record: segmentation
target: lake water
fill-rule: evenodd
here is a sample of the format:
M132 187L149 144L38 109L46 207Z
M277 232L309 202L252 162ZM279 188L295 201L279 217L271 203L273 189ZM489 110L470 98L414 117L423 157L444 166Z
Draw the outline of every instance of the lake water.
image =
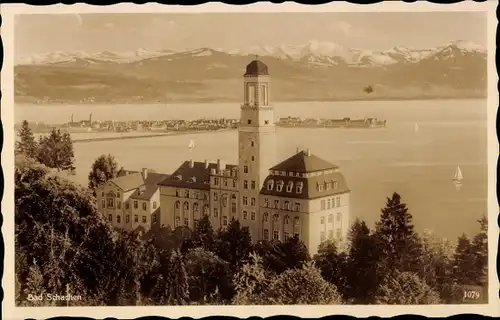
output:
M351 216L363 219L372 227L379 217L387 197L397 191L408 206L418 230L431 229L438 235L452 239L463 233L473 236L478 230L477 220L487 209L487 169L486 100L427 101L275 103L276 117L296 116L305 117L353 118L374 117L387 120L387 129L303 129L277 128L277 151L280 161L293 155L297 147L310 148L313 153L340 166L352 191ZM115 156L122 167L138 170L144 166L160 172L171 173L185 160L191 156L187 146L192 138L197 145L191 155L197 161L222 159L228 163L237 163L237 130L167 137L81 143L75 144L76 180L85 185L92 162L100 155L109 153ZM182 104L162 106L156 105L52 106L16 105L16 123L25 119L31 122L60 123L69 121L73 113L75 121L88 118L90 112L94 120L138 120L216 118L220 117L239 118L239 104ZM462 170L464 179L462 189L458 192L451 181L457 164ZM414 132L415 122L419 127L418 133Z

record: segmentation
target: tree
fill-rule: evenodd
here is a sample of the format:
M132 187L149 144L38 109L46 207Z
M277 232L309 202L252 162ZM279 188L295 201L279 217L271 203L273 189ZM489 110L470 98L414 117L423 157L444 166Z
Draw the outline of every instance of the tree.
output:
M410 272L401 272L396 270L392 273L387 275L379 287L375 295L375 302L378 304L384 304L388 305L397 304L413 305L424 304L439 304L440 302L439 295L414 273Z
M475 284L483 286L486 286L488 282L487 275L488 277L488 234L487 236L488 222L487 217L483 215L478 221L480 225L480 232L474 237L471 245L471 249L473 253L475 263L474 270L476 274L474 275Z
M266 270L263 265L263 261L261 257L253 251L249 257L249 261L242 265L242 268L235 275L233 281L236 293L232 304L239 305L262 304L263 298L263 294L268 288L275 275L270 271Z
M171 254L170 263L170 275L168 291L168 298L167 302L171 305L186 305L189 301L189 289L188 278L182 254L178 250L174 250Z
M197 302L202 304L207 303L216 303L221 304L226 299L230 298L232 294L231 289L231 281L229 273L228 263L211 252L207 251L201 247L190 250L186 255L186 270L188 275L189 291L190 301Z
M397 269L400 271L415 271L419 264L419 259L421 255L421 245L412 223L412 216L408 211L406 204L402 203L400 195L395 192L391 198L387 198L386 207L382 209L380 221L376 223L376 231L374 235L377 246L377 252L380 258L379 268L379 275L383 276L385 272Z
M347 255L343 252L338 252L336 244L333 240L328 240L319 245L317 254L313 258L315 265L320 271L323 278L330 283L335 285L340 290L344 291L347 286L346 272L347 270ZM341 294L345 294L345 292L341 292Z
M224 230L220 230L217 234L215 243L217 255L229 263L232 271L235 271L238 266L248 257L252 247L250 232L249 233L248 227L241 227L239 221L233 218L228 227Z
M35 140L34 135L32 131L29 127L28 121L24 120L20 129L18 133L19 141L16 141L16 145L15 154L22 154L29 158L36 158L37 154L37 144Z
M313 262L309 262L299 269L289 269L280 274L270 283L269 287L263 295L264 303L269 304L276 304L280 305L289 304L342 304L342 299L337 291L336 286L323 279L321 275L320 270L315 267Z
M38 145L37 160L48 167L57 169L57 171L66 170L73 172L76 169L73 165L74 157L73 144L69 133L66 132L62 133L59 129L53 128L51 132L48 136L41 136Z
M109 155L102 155L97 158L92 165L91 171L89 173L88 178L89 182L88 187L93 191L95 196L95 190L109 180L115 178L118 172L118 165L115 159L112 155L108 154Z
M31 295L38 296L42 298L40 300L36 299L29 302L30 306L39 306L48 305L48 301L45 298L45 294L47 293L42 271L41 270L35 259L34 258L33 263L30 268L29 266L29 271L26 283L25 295L29 297Z
M458 243L455 252L453 264L453 274L454 282L459 285L473 285L477 283L477 273L475 269L476 262L475 255L472 245L468 237L464 234L458 238Z
M349 299L353 299L355 303L365 304L373 302L373 297L379 281L376 271L376 265L378 261L377 247L374 238L370 233L370 231L365 222L356 219L349 232L349 238L350 246L347 261L345 276L347 279L347 284L345 294Z
M195 229L192 235L192 247L201 247L208 251L214 251L215 247L214 232L208 216L207 215L203 215Z
M301 268L303 264L311 260L308 250L304 243L296 236L293 237L289 238L284 242L276 241L271 242L267 241L258 242L254 247L254 251L263 258L264 266L278 275L288 269L297 268Z

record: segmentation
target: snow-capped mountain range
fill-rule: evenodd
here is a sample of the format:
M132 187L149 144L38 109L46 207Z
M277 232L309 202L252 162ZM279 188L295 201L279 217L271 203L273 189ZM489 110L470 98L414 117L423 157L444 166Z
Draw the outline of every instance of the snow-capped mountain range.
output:
M84 60L89 64L102 62L129 63L147 59L180 54L184 56L189 55L195 57L212 55L216 52L237 56L244 56L257 55L263 57L271 57L283 60L300 61L319 66L334 66L339 64L352 66L365 67L387 66L402 63L416 63L424 59L443 60L465 55L486 55L486 48L469 41L459 40L450 42L444 45L432 48L418 49L398 46L385 50L365 50L353 48L347 48L335 43L322 41L311 41L305 44L299 45L253 46L245 49L235 50L211 49L206 48L188 49L179 51L169 50L153 51L142 48L127 52L115 52L105 51L94 53L89 53L81 51L73 52L56 51L19 58L15 65L42 65L74 62Z

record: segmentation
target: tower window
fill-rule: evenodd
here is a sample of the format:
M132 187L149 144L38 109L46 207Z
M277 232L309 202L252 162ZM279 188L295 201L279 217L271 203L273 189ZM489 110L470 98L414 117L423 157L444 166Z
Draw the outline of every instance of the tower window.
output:
M270 121L266 120L263 122L267 125L270 123L268 122Z
M249 119L248 121L247 119L247 124L251 124L252 122L253 121Z
M254 141L251 141L251 147L254 147L255 144Z
M255 161L255 157L253 156L251 156L251 160L254 161Z
M244 166L244 171L243 169L244 173L248 173L249 169L248 171L248 166Z

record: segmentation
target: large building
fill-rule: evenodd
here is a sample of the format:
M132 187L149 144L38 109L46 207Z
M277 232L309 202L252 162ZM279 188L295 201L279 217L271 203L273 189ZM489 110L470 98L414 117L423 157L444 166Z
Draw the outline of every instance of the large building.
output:
M112 192L111 198L119 192L122 201L129 203L127 211L114 207L102 207L103 214L108 215L115 225L130 228L140 225L146 229L156 226L187 226L193 229L204 214L208 216L214 228L225 228L233 217L249 228L253 240L284 240L297 234L311 252L315 253L319 244L326 239L345 240L349 226L349 214L350 192L346 181L338 167L312 154L310 150L299 150L287 159L277 164L276 152L276 133L274 109L270 101L271 83L267 65L259 60L253 60L247 67L243 77L244 95L238 129L239 148L237 165L225 164L219 159L216 163L187 160L170 175L143 172L119 177L108 182L103 188L98 199L104 205ZM130 209L131 202L136 210L144 208L144 204L138 205L135 201L145 203L148 210L137 212ZM127 223L117 222L125 213ZM159 202L159 209L153 204Z

